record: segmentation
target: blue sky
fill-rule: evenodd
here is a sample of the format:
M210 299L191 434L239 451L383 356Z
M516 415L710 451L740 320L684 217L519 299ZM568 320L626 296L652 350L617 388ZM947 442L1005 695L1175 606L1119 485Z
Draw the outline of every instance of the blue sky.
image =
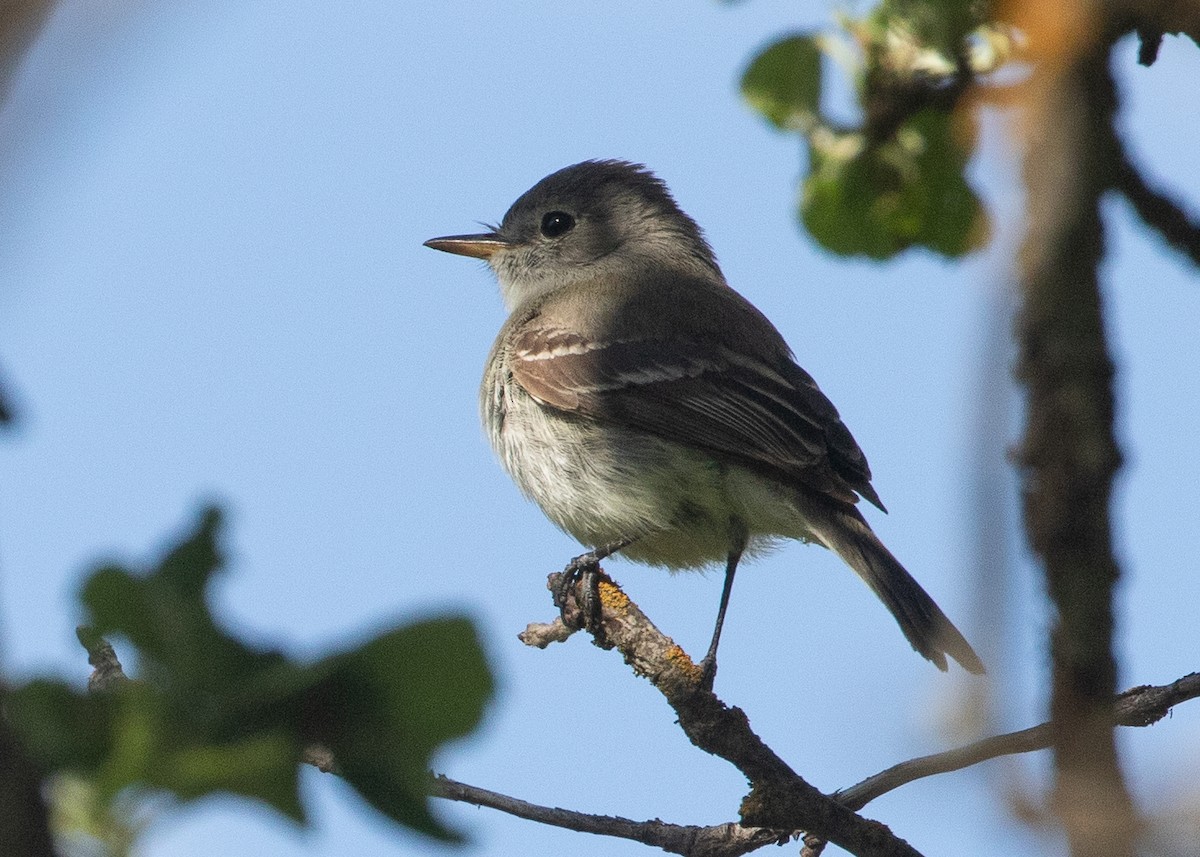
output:
M690 748L658 693L581 637L542 652L522 647L515 633L553 614L543 580L579 550L521 498L494 461L476 421L476 386L503 308L486 268L422 248L421 241L499 219L513 199L546 173L588 157L624 157L651 165L705 229L732 284L770 316L840 410L868 455L889 515L870 515L877 532L975 642L993 669L988 684L939 672L910 651L890 617L835 556L794 544L740 574L722 646L718 694L745 709L758 732L815 785L830 791L906 758L971 736L953 729L969 700L990 695L995 725L1018 729L1042 717L1046 610L1015 524L1017 501L1004 450L1019 437L1019 399L1008 377L1006 297L1021 208L1008 123L990 116L974 174L998 218L996 244L959 264L916 253L884 266L834 258L814 247L792 220L801 151L796 139L775 134L738 99L735 81L754 50L783 32L832 22L834 5L775 2L514 2L470 7L427 3L63 3L26 62L0 121L0 361L24 415L19 430L0 442L0 647L7 670L86 677L86 659L73 641L75 585L98 558L147 559L210 498L228 504L231 571L215 595L231 626L250 639L312 656L398 619L459 610L478 620L502 687L483 730L438 761L447 775L539 803L688 824L733 820L745 783L733 769ZM1116 534L1123 568L1120 639L1123 685L1166 682L1200 667L1194 608L1200 599L1194 556L1200 426L1200 281L1112 200L1106 277L1127 465L1118 485ZM146 857L374 854L647 853L642 846L558 831L472 807L444 806L445 818L470 832L473 845L456 853L392 828L332 778L309 771L303 781L315 827L303 832L248 802L214 798L163 817L142 840ZM927 854L1050 852L1056 843L1013 821L1005 806L1015 793L1037 800L1047 768L1044 756L912 784L867 808ZM1195 144L1200 51L1170 37L1155 68L1137 68L1131 44L1119 53L1126 131L1139 162L1189 200L1200 200ZM1121 733L1130 778L1143 805L1159 809L1192 782L1200 756L1200 708L1192 704L1152 729ZM719 595L719 575L677 575L617 562L609 569L658 624L691 652L703 651Z

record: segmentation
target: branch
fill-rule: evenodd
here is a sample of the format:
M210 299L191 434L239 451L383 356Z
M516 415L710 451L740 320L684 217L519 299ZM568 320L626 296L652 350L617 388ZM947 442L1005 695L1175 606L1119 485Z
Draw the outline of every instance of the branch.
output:
M1050 722L1021 730L986 738L955 749L907 760L869 777L853 786L834 792L833 797L856 811L884 794L918 779L963 769L997 757L1036 751L1050 747L1053 739ZM1173 706L1200 696L1200 673L1192 673L1167 685L1134 687L1118 695L1114 703L1114 725L1140 727L1152 725L1167 715ZM825 844L816 837L807 836L801 857L818 857Z
M1020 257L1021 308L1016 328L1020 351L1017 374L1027 391L1026 425L1020 451L1025 532L1042 565L1055 614L1051 635L1052 681L1050 702L1055 772L1052 806L1076 857L1130 857L1139 823L1118 762L1112 726L1116 676L1112 596L1120 571L1112 549L1111 488L1121 459L1114 435L1113 363L1109 354L1098 269L1104 253L1100 200L1113 183L1118 149L1113 128L1117 97L1110 67L1113 29L1101 2L1061 6L1045 20L1026 16L1035 63L1023 123L1023 174L1028 210ZM1044 21L1082 28L1076 40L1056 39Z
M443 784L452 782L439 777L436 795L482 805L537 821L574 830L631 839L681 854L740 855L762 845L788 838L784 831L804 829L802 823L779 823L780 818L759 826L745 818L746 804L754 798L754 791L743 805L743 825L720 825L708 828L667 824L657 820L644 822L545 808L456 782L453 790ZM632 667L665 694L678 714L681 725L692 738L688 709L672 699L683 688L694 696L695 665L676 644L660 632L607 576L601 586L601 628L595 643L603 648L618 648ZM856 811L883 794L918 779L962 769L996 757L1045 749L1053 744L1053 732L1050 722L1019 731L990 737L959 748L902 762L830 796L844 807ZM1165 686L1144 685L1129 689L1111 700L1112 725L1148 726L1166 716L1174 705L1200 696L1200 673L1193 673ZM568 638L574 631L558 618L548 624L531 624L519 637L524 643L542 648ZM693 739L693 743L736 764L755 784L754 768L738 753L715 752ZM818 857L826 840L811 830L805 838L804 857ZM742 713L736 709L748 746L743 752L756 753L756 739ZM765 746L766 762L776 757ZM677 850L683 847L694 847L702 850Z
M1200 6L1190 0L1124 0L1122 11L1133 24L1140 40L1139 63L1150 66L1155 60L1164 34L1185 35L1200 46Z
M30 760L6 718L0 716L0 853L8 857L54 857L58 854L51 835L50 812L43 794L42 772ZM8 687L0 683L0 709Z
M535 822L579 832L623 838L687 857L740 857L769 844L785 844L793 835L793 828L782 829L731 822L710 826L672 824L656 819L641 822L623 818L545 807L438 775L431 781L430 794L444 799L487 807ZM963 747L902 762L830 797L850 810L858 810L877 797L917 779L965 768L998 756L1039 750L1050 746L1049 723L981 740ZM1200 696L1200 673L1193 673L1165 686L1137 686L1118 696L1114 707L1115 723L1127 726L1149 726L1166 716L1174 705ZM89 661L95 669L89 680L89 690L97 693L128 680L110 644L82 628L77 631L89 652ZM647 621L634 604L628 602L641 639L655 645L665 642L669 658L684 657L679 666L690 675L696 666ZM553 642L566 640L574 631L557 618L548 625L532 625L520 637L525 643L543 648ZM327 773L340 773L330 750L315 744L303 749L299 760ZM818 857L826 843L821 837L811 833L805 837L804 857ZM635 666L655 660L653 655L626 659ZM611 596L621 591L612 583L605 606L620 602Z
M18 67L26 52L39 33L55 6L54 0L7 0L3 5L3 14L0 18L0 105L6 101L14 81Z
M1155 230L1173 248L1184 255L1195 265L1200 266L1200 225L1182 207L1163 192L1149 186L1142 175L1131 162L1126 151L1122 149L1119 154L1113 188L1126 198L1147 226Z
M956 749L912 759L898 764L870 777L851 787L835 792L833 796L845 805L856 810L889 791L921 778L962 769L1001 756L1030 752L1049 748L1052 738L1049 722L1021 730L983 739ZM1149 726L1166 716L1174 705L1200 696L1200 673L1192 673L1168 685L1135 687L1120 694L1114 704L1114 726Z
M528 820L574 831L622 838L657 847L667 852L692 857L738 857L769 844L784 844L790 838L788 834L759 827L748 827L732 823L704 827L671 824L658 820L639 822L619 817L596 815L537 805L495 792L465 784L440 775L435 778L432 792L435 796L494 809Z
M866 820L804 781L753 732L743 711L728 707L711 692L700 689L700 671L684 651L652 624L642 611L604 574L599 585L601 619L594 636L596 644L607 649L616 647L637 674L646 678L662 693L677 715L679 724L694 745L735 765L749 780L752 788L740 807L743 826L761 827L779 831L810 831L856 855L917 855L916 851L878 822ZM544 639L546 625L534 625L520 638L534 646ZM559 576L551 575L549 586L553 589Z
M107 691L129 680L123 669L111 644L92 629L86 626L77 626L76 637L88 653L88 662L94 669L88 680L88 690L93 693Z

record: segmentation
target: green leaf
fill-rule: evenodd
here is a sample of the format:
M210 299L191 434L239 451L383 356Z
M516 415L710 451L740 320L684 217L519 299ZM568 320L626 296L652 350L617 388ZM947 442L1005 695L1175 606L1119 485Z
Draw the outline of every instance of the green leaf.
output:
M94 659L104 653L103 634L120 634L138 649L138 676L109 685L103 693L83 694L57 682L35 682L11 692L8 714L44 770L79 773L99 805L112 806L151 791L164 791L188 801L219 790L261 800L299 822L305 819L296 788L300 749L314 741L332 750L342 776L374 806L398 822L447 841L461 838L438 822L428 809L429 760L445 743L474 730L492 693L492 679L471 622L459 616L426 621L389 631L355 648L312 663L298 663L273 652L252 649L219 627L207 604L207 585L222 567L219 512L210 508L176 546L144 572L113 565L98 569L85 583L81 597L91 617L78 636Z
M983 206L963 175L971 148L954 139L951 117L936 110L923 110L903 125L892 140L869 147L858 134L815 134L810 146L810 173L803 185L800 216L805 227L821 245L835 253L885 259L913 246L922 246L948 257L959 257L984 243L988 230Z
M132 854L137 837L153 820L158 813L143 806L135 806L136 795L129 794L114 802L101 794L90 779L73 774L60 773L48 779L46 791L52 814L51 827L57 840L62 842L61 852L65 855L78 854L114 857Z
M80 599L89 613L88 624L97 636L124 635L142 655L142 677L160 686L172 682L195 693L227 694L241 681L284 660L278 653L254 651L219 628L207 604L206 591L209 582L222 567L224 561L218 546L222 516L217 508L208 508L200 514L196 527L154 567L143 574L117 565L98 568L85 582Z
M74 689L62 682L39 679L7 691L5 695L5 713L28 753L43 770L71 770L86 773L94 772L104 761L112 745L109 730L111 710L106 697L89 695Z
M901 29L906 32L911 33L917 44L933 50L951 62L963 48L963 41L982 21L975 11L981 6L976 0L886 0L877 10L875 14L880 22L889 30Z
M984 245L990 234L990 227L983 203L967 181L966 170L975 145L973 119L968 113L948 115L941 111L925 110L914 117L905 127L921 138L915 157L917 179L910 194L912 208L917 211L920 225L915 242L947 257L958 257Z
M236 743L190 747L165 753L148 779L148 784L169 790L182 799L195 799L217 791L223 791L261 800L299 823L304 823L305 815L298 795L298 749L293 739L282 730L258 735Z
M200 601L212 577L223 568L224 558L218 544L222 521L222 514L219 508L209 506L200 514L195 531L167 553L153 573L164 585L177 589L182 596Z
M475 729L494 690L491 676L472 624L464 618L446 618L417 623L385 634L358 648L316 666L327 675L320 689L313 694L313 738L331 749L343 776L377 809L404 824L440 839L459 840L459 835L443 827L428 810L429 759L440 746Z
M821 53L813 36L806 34L797 34L774 43L756 56L743 75L741 83L742 94L754 109L761 113L778 128L786 130L806 130L814 124L818 115L821 90Z

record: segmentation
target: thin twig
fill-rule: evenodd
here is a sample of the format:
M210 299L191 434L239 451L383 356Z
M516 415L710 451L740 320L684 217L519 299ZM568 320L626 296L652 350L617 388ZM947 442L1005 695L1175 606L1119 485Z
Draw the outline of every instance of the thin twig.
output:
M111 644L89 627L79 626L76 630L77 639L88 653L88 662L94 669L88 680L88 690L93 693L107 691L129 681Z
M1164 37L1162 30L1149 25L1143 25L1136 28L1136 32L1139 40L1138 64L1149 67L1155 63Z
M833 795L842 803L857 810L881 795L916 779L961 769L1000 756L1036 751L1050 747L1049 723L1044 723L1037 726L980 740L963 747L902 762ZM1114 702L1115 726L1148 726L1163 718L1174 705L1200 696L1200 673L1192 673L1168 685L1135 687L1120 694Z
M1053 740L1049 722L1021 730L986 738L958 748L905 761L869 777L853 786L835 792L832 796L848 807L857 810L884 794L918 779L962 769L1001 756L1031 752L1048 748ZM1114 701L1114 725L1140 727L1151 725L1166 716L1173 706L1200 696L1200 673L1192 673L1166 685L1158 686L1144 685L1132 688L1118 695ZM801 857L817 857L825 845L818 837L808 836Z
M433 794L447 799L495 809L519 817L568 830L624 838L660 848L665 851L690 857L738 857L768 844L786 842L789 837L786 833L731 823L709 826L692 826L671 824L657 819L641 822L615 816L596 815L558 808L545 807L456 781L440 775L434 779Z
M769 844L783 844L800 831L728 822L709 826L671 824L657 819L639 821L542 806L438 775L432 779L431 795L445 799L491 808L517 817L573 831L624 838L690 857L739 857ZM1020 731L991 737L963 747L902 762L829 797L848 809L857 810L881 795L917 779L962 769L999 756L1033 751L1049 747L1048 723ZM1148 726L1165 717L1174 705L1200 696L1200 673L1193 673L1167 685L1134 687L1117 696L1114 707L1116 724L1126 726ZM641 672L653 664L676 663L686 682L693 681L694 664L676 645L658 631L630 601L624 619L660 653L648 655L634 653L626 658L633 668L654 682L677 667ZM95 668L88 687L96 693L128 680L110 643L82 628L77 631ZM300 761L327 773L338 773L336 761L328 748L313 744L303 750ZM606 619L613 620L608 611L622 607L620 590L609 581L601 593ZM825 839L809 833L801 857L817 857L825 846ZM541 647L567 638L555 632L529 634L527 644ZM530 628L552 628L558 623ZM624 634L615 643L628 642Z
M1117 159L1114 188L1128 200L1142 220L1155 231L1174 249L1184 255L1195 265L1200 266L1200 224L1176 202L1163 192L1149 186L1139 170L1132 164L1127 152L1122 148Z

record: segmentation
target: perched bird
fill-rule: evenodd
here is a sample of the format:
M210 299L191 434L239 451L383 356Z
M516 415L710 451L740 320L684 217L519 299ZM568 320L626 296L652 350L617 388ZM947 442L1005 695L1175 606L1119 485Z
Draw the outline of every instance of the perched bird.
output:
M726 576L713 639L702 665L704 681L711 687L721 627L739 558L784 537L819 544L837 553L885 603L914 649L945 671L947 654L973 674L985 671L979 657L934 601L880 541L855 506L860 496L883 510L862 451L813 378L795 363L789 346L768 319L727 283L699 226L679 208L664 183L640 164L600 159L569 166L542 179L511 206L499 227L485 233L434 238L424 243L435 249L486 260L495 274L510 314L489 355L481 390L481 412L490 441L511 477L554 523L593 550L567 567L575 572L616 551L630 560L678 570L725 562Z

